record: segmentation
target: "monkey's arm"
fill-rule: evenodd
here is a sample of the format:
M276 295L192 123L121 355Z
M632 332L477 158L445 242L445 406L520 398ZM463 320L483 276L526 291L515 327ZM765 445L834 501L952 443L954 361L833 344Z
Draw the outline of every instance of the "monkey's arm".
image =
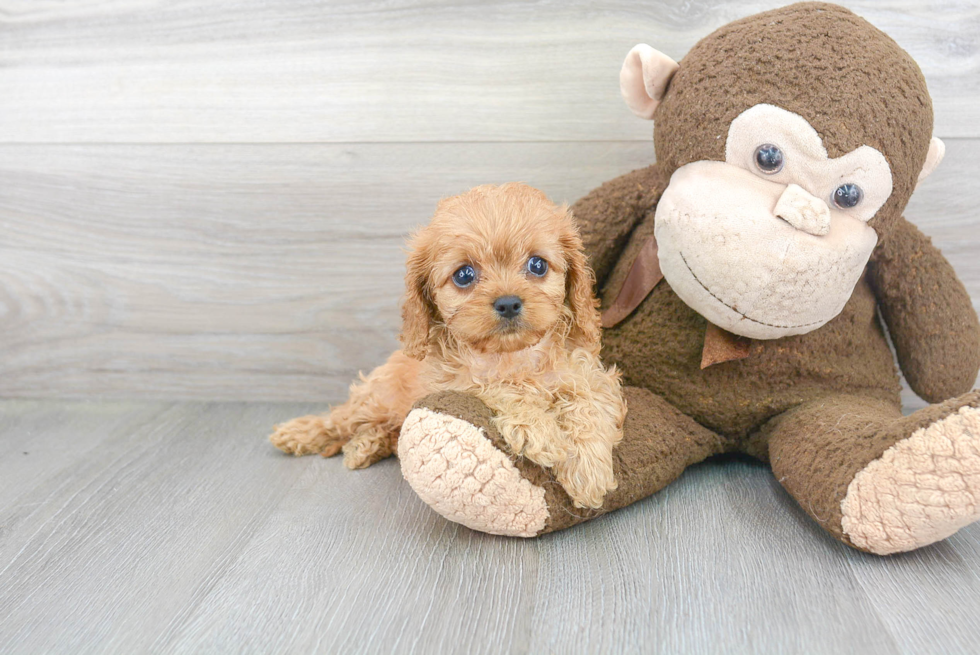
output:
M590 264L595 272L597 285L601 288L634 227L657 202L667 185L655 163L606 182L576 202L571 209L579 228Z
M869 277L896 349L900 366L912 389L921 397L930 402L939 402L969 391L973 386L980 368L980 325L969 295L950 264L930 240L902 216L883 234L869 264Z

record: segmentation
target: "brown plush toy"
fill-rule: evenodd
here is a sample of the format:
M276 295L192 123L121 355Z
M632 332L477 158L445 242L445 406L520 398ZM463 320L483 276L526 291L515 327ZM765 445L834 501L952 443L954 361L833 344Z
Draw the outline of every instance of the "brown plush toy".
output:
M679 64L646 45L631 50L621 72L622 93L633 112L655 121L656 164L607 182L573 206L595 271L604 310L603 360L623 370L628 406L624 439L615 452L618 486L598 512L575 509L550 472L506 450L478 399L457 394L434 395L420 402L405 421L398 446L404 476L438 513L480 531L529 537L561 529L645 498L673 480L688 466L722 452L742 452L768 462L781 484L820 525L849 546L880 554L907 551L940 540L980 517L980 391L970 391L980 367L980 328L968 293L940 252L901 214L915 187L942 159L943 144L932 136L933 114L924 78L914 61L890 38L843 7L803 2L736 21L701 40ZM905 377L916 394L936 404L903 418L898 377L886 327Z

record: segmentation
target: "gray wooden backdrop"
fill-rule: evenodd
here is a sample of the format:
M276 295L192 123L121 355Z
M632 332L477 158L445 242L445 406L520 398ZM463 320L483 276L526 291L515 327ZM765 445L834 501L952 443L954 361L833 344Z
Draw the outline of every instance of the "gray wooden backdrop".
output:
M525 180L560 200L573 201L600 182L653 161L650 124L633 117L620 100L616 80L623 55L637 42L648 42L679 60L699 38L728 21L785 3L730 1L501 2L248 0L201 3L184 0L0 0L0 396L337 401L354 373L379 363L395 345L405 233L427 219L437 199L479 183ZM945 250L977 302L980 288L980 12L975 2L861 1L844 3L893 36L922 66L935 102L936 132L948 145L947 160L912 201L908 214Z

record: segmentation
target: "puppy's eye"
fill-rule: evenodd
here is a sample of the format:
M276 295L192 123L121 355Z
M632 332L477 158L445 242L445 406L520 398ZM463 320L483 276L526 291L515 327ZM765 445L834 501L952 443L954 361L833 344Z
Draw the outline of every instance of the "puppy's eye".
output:
M834 204L841 208L845 209L854 207L859 204L863 197L863 193L860 187L852 183L845 183L840 186L834 191L833 198Z
M533 256L528 261L526 267L528 272L534 276L541 277L545 275L548 269L548 265L547 261L537 256Z
M772 174L776 173L782 169L784 161L783 154L779 148L772 144L763 144L756 149L755 156L755 161L758 168L765 174Z
M471 285L474 281L476 277L475 269L469 265L464 265L455 271L452 277L454 284L458 287L465 288Z

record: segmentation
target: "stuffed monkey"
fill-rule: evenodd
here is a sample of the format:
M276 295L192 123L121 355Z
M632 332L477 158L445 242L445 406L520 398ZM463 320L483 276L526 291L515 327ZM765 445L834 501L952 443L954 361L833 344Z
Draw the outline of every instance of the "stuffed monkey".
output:
M459 394L442 394L422 400L405 421L397 448L405 477L422 498L443 516L477 530L521 537L559 530L642 499L673 481L686 467L717 454L738 451L768 462L781 484L826 531L849 546L879 554L907 551L941 540L980 517L980 391L970 391L980 367L980 327L969 296L946 259L902 213L918 181L933 171L943 156L943 144L932 136L933 112L925 81L915 62L889 37L841 6L804 2L732 22L701 40L678 64L649 46L637 46L628 55L621 73L621 90L630 110L653 121L657 163L603 184L573 206L599 284L604 326L602 359L623 371L628 407L624 438L615 452L618 487L597 511L575 508L549 472L506 450L482 402ZM898 374L887 334L910 388L934 405L903 417Z

